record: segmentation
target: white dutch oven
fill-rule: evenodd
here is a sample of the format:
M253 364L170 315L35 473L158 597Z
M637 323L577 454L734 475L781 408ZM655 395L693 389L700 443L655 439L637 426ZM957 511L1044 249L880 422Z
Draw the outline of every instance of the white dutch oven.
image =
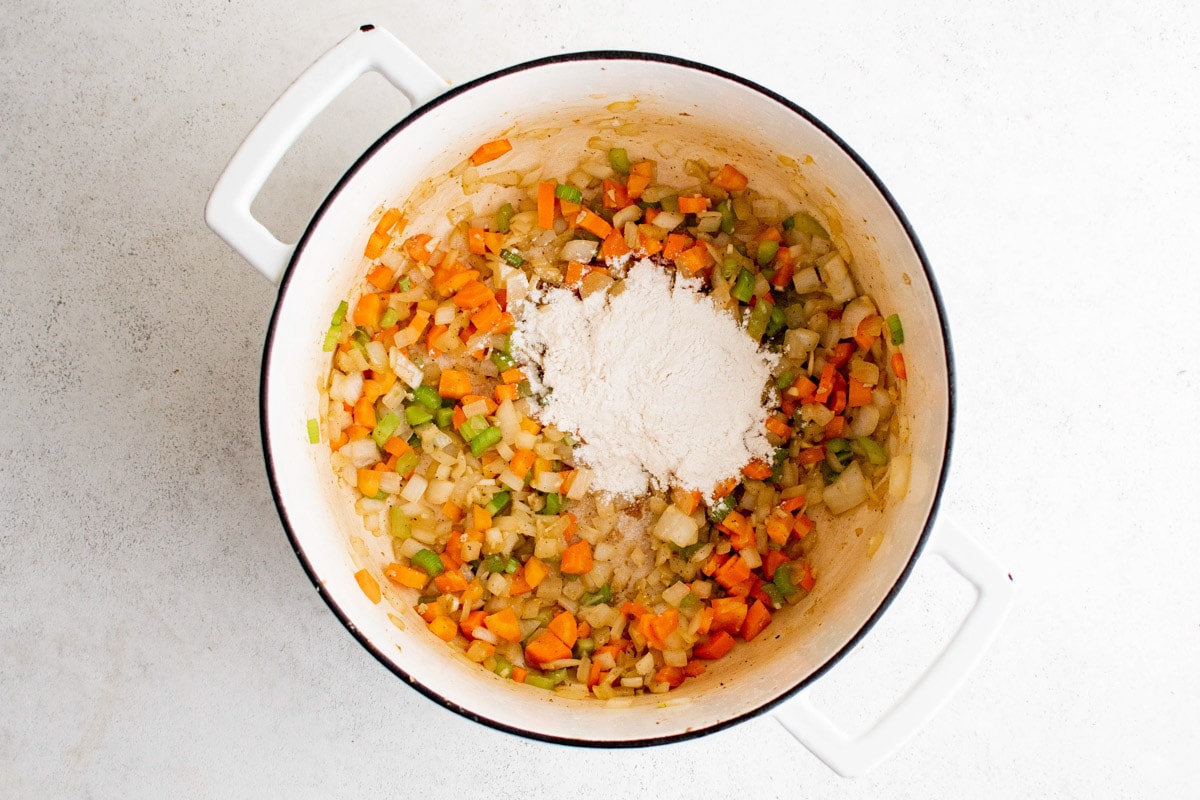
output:
M261 402L263 440L273 493L295 550L321 595L354 636L387 667L429 697L472 720L536 739L589 746L649 745L705 734L766 711L841 774L860 774L894 750L946 700L990 643L1011 603L1011 583L966 535L934 517L947 467L953 417L952 368L944 317L929 268L911 230L887 191L862 161L828 129L789 101L742 79L698 64L641 53L601 52L554 57L517 66L451 89L390 34L365 25L316 62L271 108L239 149L212 192L206 220L218 234L280 288L264 355ZM499 170L544 164L548 175L564 175L590 136L607 131L635 154L655 153L662 164L690 157L736 164L765 192L838 208L857 264L856 277L882 308L898 312L904 320L909 381L907 407L913 466L908 495L882 513L863 510L825 526L813 558L818 586L802 605L777 615L766 635L740 647L668 696L643 696L618 709L593 700L573 700L501 679L470 663L428 632L402 596L387 589L384 603L372 605L352 577L363 566L378 575L391 556L389 543L364 532L347 490L335 484L325 448L307 444L305 420L320 416L318 385L330 366L321 344L330 314L358 278L372 213L384 205L404 205L411 231L447 229L446 210L469 200L482 208L487 196L463 197L460 181L445 176L480 143L504 135L516 145ZM854 646L888 606L923 550L940 555L979 590L974 607L950 644L892 710L863 735L850 738L809 703L803 690ZM330 193L296 245L280 243L251 215L250 204L284 154L318 113L349 84L369 70L382 73L411 101L415 109L365 153ZM868 542L882 530L882 546L869 558Z

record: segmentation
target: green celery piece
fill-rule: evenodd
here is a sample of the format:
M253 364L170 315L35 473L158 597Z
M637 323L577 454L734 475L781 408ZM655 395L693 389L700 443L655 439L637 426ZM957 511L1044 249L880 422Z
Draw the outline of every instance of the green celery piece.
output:
M341 301L332 316L331 322L331 326L340 326L344 320L348 310L348 305L347 301Z
M326 335L323 345L323 352L331 352L335 349L341 333L341 323L332 325Z
M565 675L557 679L551 677L554 673L543 675L530 671L526 676L525 683L546 690L553 690L565 677Z
M307 419L307 432L310 445L311 444L318 444L320 441L320 432L319 421L314 418Z
M561 496L557 493L551 493L546 495L544 506L541 513L547 515L556 515L561 512L562 504Z
M403 540L408 539L411 535L411 521L405 512L398 506L391 506L389 509L389 520L390 532L393 537Z
M433 413L427 408L419 403L415 403L405 407L405 418L409 424L414 427L433 421Z
M795 380L797 374L797 370L786 370L779 375L774 384L777 391L783 391L790 387Z
M755 277L748 269L742 268L738 274L731 292L733 297L743 303L748 303L754 295Z
M477 458L481 456L487 449L499 443L503 437L500 428L492 425L471 439L471 450L473 455Z
M762 591L770 598L773 609L781 609L785 603L784 597L781 591L771 582L765 582L761 584Z
M793 579L790 564L784 563L777 568L774 577L774 586L784 598L794 596L797 592L797 588Z
M717 209L721 214L721 220L720 229L723 233L732 234L736 223L736 219L732 207L731 201L727 199L718 204Z
M438 428L446 428L452 424L453 419L454 409L450 407L438 408L434 413L434 421Z
M790 227L787 224L787 220L785 220L785 228L794 228L799 231L808 235L828 239L829 235L817 220L813 217L805 212L800 211L788 218L792 223Z
M886 453L882 445L869 437L863 436L855 438L854 442L871 464L879 466L887 464L888 460Z
M413 390L414 400L430 411L435 411L441 407L442 403L442 398L434 387L422 384Z
M671 195L663 198L660 202L660 207L663 211L674 212L679 212L678 195Z
M524 263L524 258L518 253L509 249L505 248L500 251L499 258L511 266L516 267L521 267Z
M431 577L435 577L441 574L445 571L444 563L438 555L429 549L421 549L413 555L410 559L413 565L423 570Z
M578 204L582 203L582 192L576 187L565 184L557 184L554 193L557 198L566 202Z
M608 158L610 166L617 174L628 175L631 169L631 162L625 148L613 148L608 151Z
M497 515L507 507L511 500L511 494L506 491L502 491L496 493L486 505L484 509L488 515L493 517Z
M459 428L460 435L469 442L489 427L489 425L485 417L481 415L477 415L467 418Z
M694 611L699 609L702 604L699 598L694 593L690 592L681 599L678 608L683 611Z
M399 319L399 312L394 308L388 307L380 319L380 327L384 329L388 328L395 324Z
M740 262L735 258L731 257L727 257L723 259L720 269L721 276L727 281L731 281L738 275L741 268Z
M769 338L773 337L785 328L787 323L786 316L782 310L777 305L772 307L770 316L766 330L766 336Z
M756 253L756 261L760 267L765 267L772 263L779 249L779 243L772 240L764 240L759 243Z
M721 523L734 508L735 503L732 493L715 503L708 509L708 517L714 523Z
M493 350L490 357L492 362L497 368L501 372L509 370L516 366L516 360L507 352L499 350Z
M401 277L397 283L397 289L401 292L406 292L412 289L410 276L405 276Z
M402 476L405 476L414 470L418 464L420 459L415 450L411 450L397 458L395 469L396 473Z
M610 584L606 583L600 587L594 592L585 592L580 598L580 604L584 606L592 606L610 602L612 595Z
M515 214L515 210L511 203L504 203L497 212L496 217L496 231L502 233L509 233L511 220Z
M513 671L513 664L508 660L502 656L496 655L493 670L496 674L503 678L510 678Z
M760 341L765 333L769 322L773 306L759 298L759 302L754 307L747 322L746 330L750 337L756 341Z
M885 321L888 327L892 345L901 345L904 341L904 331L898 314L894 313L887 317Z
M394 412L388 412L383 418L378 421L375 428L372 432L372 437L377 445L382 448L391 437L402 421L402 418Z

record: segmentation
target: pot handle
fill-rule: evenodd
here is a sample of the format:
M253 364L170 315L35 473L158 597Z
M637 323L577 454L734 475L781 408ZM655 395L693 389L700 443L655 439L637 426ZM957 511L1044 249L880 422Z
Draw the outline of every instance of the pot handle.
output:
M379 72L417 107L446 89L447 83L389 32L366 24L333 47L314 63L278 98L242 143L217 181L207 203L205 217L210 228L273 283L278 283L295 249L295 243L287 244L276 239L252 214L250 206L279 162L313 120L356 79L370 71Z
M843 777L854 777L864 774L894 752L930 719L962 683L992 642L1012 606L1014 591L1011 575L997 565L973 539L943 518L928 548L978 589L975 603L961 626L934 663L919 677L911 688L867 731L856 738L850 736L813 705L806 691L776 709L773 715L797 740Z

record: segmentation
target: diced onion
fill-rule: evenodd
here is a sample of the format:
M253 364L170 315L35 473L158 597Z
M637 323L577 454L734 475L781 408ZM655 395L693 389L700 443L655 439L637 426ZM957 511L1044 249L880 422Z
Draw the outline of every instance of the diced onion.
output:
M664 541L670 542L678 547L686 547L698 542L699 525L691 516L684 514L677 506L669 505L660 517L653 530L654 536Z
M864 502L868 495L868 487L858 462L854 460L834 482L826 487L823 494L824 504L835 514L840 514L853 508Z
M860 323L866 318L875 314L877 309L869 297L859 296L850 301L843 310L841 321L841 339L853 339L857 333Z
M567 261L575 261L586 264L592 260L595 256L598 246L597 242L581 239L574 239L564 244L560 252L560 258Z
M833 255L819 268L826 288L833 300L839 303L846 303L854 298L855 290L846 264L839 255Z

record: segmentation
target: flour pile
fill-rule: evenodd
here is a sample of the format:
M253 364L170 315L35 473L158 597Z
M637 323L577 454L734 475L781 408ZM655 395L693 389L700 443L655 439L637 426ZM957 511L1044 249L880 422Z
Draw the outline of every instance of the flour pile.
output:
M514 342L518 356L538 369L544 405L537 413L541 421L574 433L582 443L576 449L577 460L594 471L592 489L632 498L652 490L678 486L710 496L715 484L738 473L753 458L769 459L772 449L766 437L763 395L775 358L759 349L730 313L717 309L708 297L647 259L631 267L619 295L597 292L582 300L567 289L555 288L517 306Z

